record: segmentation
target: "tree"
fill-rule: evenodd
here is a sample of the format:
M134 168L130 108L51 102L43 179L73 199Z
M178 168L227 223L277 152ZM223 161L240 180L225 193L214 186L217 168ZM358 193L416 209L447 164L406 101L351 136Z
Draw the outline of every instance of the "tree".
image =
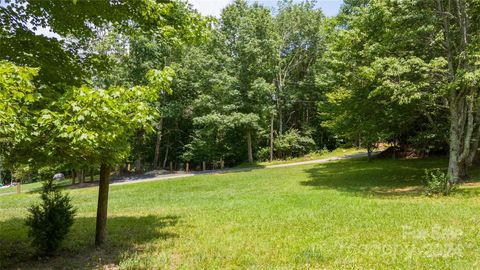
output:
M42 204L34 204L28 209L29 215L26 221L26 225L29 226L29 235L32 239L32 245L37 248L43 255L52 253L57 250L73 224L76 210L71 204L71 200L68 194L64 194L57 188L51 178L44 182L43 185L41 194Z
M324 38L323 23L325 19L321 10L315 8L315 1L305 1L298 4L286 0L279 2L279 10L274 19L275 21L276 43L274 55L275 59L275 77L274 81L277 89L275 96L278 118L278 131L280 135L288 128L286 126L288 119L285 119L286 110L300 104L308 104L309 99L305 99L303 92L308 89L316 89L311 85L315 83L309 80L309 72L317 60L322 54L324 50ZM302 89L302 83L307 83L307 89Z
M43 129L48 129L50 135L57 146L62 145L61 141L68 140L69 153L63 153L72 156L82 155L92 164L100 164L100 183L97 213L96 239L95 243L100 246L105 240L110 170L113 166L124 159L129 155L130 146L129 139L133 137L136 131L140 129L151 132L157 112L153 104L158 98L159 89L170 92L170 84L174 71L167 67L163 71L150 71L147 76L149 81L149 86L137 86L130 88L115 86L105 89L96 89L86 86L70 88L64 95L63 100L56 111L43 110L39 121ZM62 151L57 147L57 151Z
M272 72L274 40L274 30L272 18L268 9L257 5L250 6L244 1L236 1L224 9L221 17L209 43L205 49L211 62L208 86L194 103L194 122L197 128L205 130L195 132L193 143L187 146L191 153L200 153L193 148L209 145L213 149L215 144L224 144L232 153L235 158L245 159L252 164L256 134L261 133L269 123L270 113L265 109L271 101L271 94L268 88L264 87L265 82L273 80ZM242 134L243 140L238 141L237 134ZM225 159L224 155L214 157L221 160ZM240 143L244 144L244 150L240 149Z
M336 30L333 38L336 48L331 51L337 64L348 68L349 81L354 88L361 85L356 78L372 83L366 88L368 100L380 96L389 105L385 107L384 113L396 107L401 108L390 113L396 123L402 121L406 124L401 130L388 128L390 134L404 134L410 139L430 126L440 140L445 133L442 121L445 114L449 115L449 136L446 140L449 145L449 159L448 176L450 181L454 183L466 176L466 170L471 164L475 156L480 137L478 99L478 75L475 49L478 45L479 27L473 22L478 15L479 2L458 0L452 1L413 1L401 2L387 1L351 2L345 9L345 13L339 18L341 27ZM420 122L429 123L429 125L415 124ZM345 90L352 91L352 87Z
M28 110L37 116L30 118L33 125L29 136L16 145L14 156L9 157L10 162L27 163L59 163L81 168L87 164L98 164L101 168L101 179L97 225L97 244L103 243L107 209L109 169L116 163L130 154L132 137L138 130L149 129L153 118L157 115L152 107L159 97L158 92L168 90L172 75L171 69L149 72L148 86L138 86L138 78L123 80L124 70L115 67L125 55L130 42L115 43L115 36L131 42L134 35L140 33L148 35L153 34L166 43L180 45L185 42L196 41L202 34L205 21L187 4L180 1L82 1L33 1L19 0L0 6L1 27L0 31L1 57L21 65L40 67L37 89L40 99ZM33 33L39 27L50 29L57 37L51 38Z

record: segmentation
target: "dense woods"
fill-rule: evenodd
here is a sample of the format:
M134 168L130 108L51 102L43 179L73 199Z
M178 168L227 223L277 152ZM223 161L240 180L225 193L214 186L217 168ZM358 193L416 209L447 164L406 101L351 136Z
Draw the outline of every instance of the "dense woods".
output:
M98 218L106 219L110 171L142 172L171 166L182 170L188 162L191 169L212 168L300 156L315 151L349 145L374 149L378 143L390 143L400 151L412 151L420 155L449 154L448 176L452 183L468 177L468 169L474 162L480 136L479 78L480 0L397 1L393 0L346 0L338 17L325 17L314 1L280 1L274 10L258 4L237 0L224 9L219 18L203 17L187 3L180 1L82 1L34 1L20 0L0 5L0 155L2 179L16 178L24 181L50 176L58 170L77 177L83 182L86 174L101 175ZM39 34L37 29L50 29L50 35ZM104 237L101 229L97 234L97 242L101 243Z

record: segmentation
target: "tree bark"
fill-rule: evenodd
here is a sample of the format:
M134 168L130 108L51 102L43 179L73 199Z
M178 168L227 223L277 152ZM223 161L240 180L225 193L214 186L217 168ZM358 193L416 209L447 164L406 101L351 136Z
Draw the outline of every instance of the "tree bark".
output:
M449 181L452 183L458 183L460 176L460 161L461 141L461 137L460 124L458 104L455 102L456 96L454 92L451 92L451 96L450 113L450 127L449 150L449 158L448 173L447 171Z
M248 161L249 163L253 163L253 156L252 145L251 132L249 131L247 131L247 139L248 155Z
M75 169L72 169L72 185L76 184L75 183L75 180L77 176L77 173Z
M98 198L97 216L96 223L96 230L95 245L100 246L105 242L106 236L107 211L108 207L109 182L110 178L110 168L107 164L102 164L100 168L100 178Z
M80 184L83 184L84 182L84 178L85 180L84 175L84 171L82 168L80 171L79 169L78 175L78 179Z
M273 160L273 151L274 141L273 143L274 137L274 115L273 112L271 116L270 129L270 157L269 159L271 163Z
M162 168L165 168L166 167L166 163L168 158L169 148L169 146L167 145L164 159Z
M154 169L158 169L159 165L160 153L160 148L162 139L163 121L163 116L160 120L157 133L157 138L155 147L154 160Z
M283 87L283 77L281 73L280 73L278 74L277 75L277 88L276 101L278 117L279 129L279 134L282 135L283 133L283 106L281 98L282 97Z

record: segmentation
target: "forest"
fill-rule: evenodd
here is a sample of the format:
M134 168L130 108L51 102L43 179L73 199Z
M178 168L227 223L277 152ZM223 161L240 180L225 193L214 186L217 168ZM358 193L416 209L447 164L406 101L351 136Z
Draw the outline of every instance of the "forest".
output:
M366 149L369 159L380 146L388 146L387 157L448 157L448 164L441 168L451 185L470 180L470 170L477 161L480 136L480 24L480 0L345 0L337 16L325 16L315 0L296 1L281 0L273 8L254 1L234 0L222 10L219 17L202 15L186 0L111 0L99 1L77 0L54 1L36 0L13 0L0 3L0 178L5 185L15 182L27 183L50 179L58 172L81 183L99 178L96 244L104 243L110 175L137 175L151 171L196 171L253 165L260 162L291 159L342 148Z

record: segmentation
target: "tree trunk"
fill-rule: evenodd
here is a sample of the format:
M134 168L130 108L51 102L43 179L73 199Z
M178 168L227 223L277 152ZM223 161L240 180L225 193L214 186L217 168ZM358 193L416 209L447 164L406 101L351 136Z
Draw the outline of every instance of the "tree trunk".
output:
M273 152L274 140L274 115L273 112L271 116L270 129L270 157L269 159L271 163L273 160Z
M94 180L94 171L92 168L90 171L90 182L93 182Z
M76 170L74 169L72 169L72 177L71 175L72 179L72 185L75 185L75 180L77 176Z
M283 111L280 105L278 108L279 125L279 134L282 135L283 133Z
M166 151L164 159L162 168L165 168L166 167L166 163L168 158L169 148L169 146L167 146L166 149Z
M251 132L249 131L247 131L247 139L248 155L248 161L249 163L253 163L253 156L252 147Z
M457 123L459 122L457 108L455 104L450 104L450 128L449 151L448 177L448 178L451 183L457 183L459 179L460 171L459 165L460 163L459 157L460 153L461 140Z
M95 245L99 246L105 242L106 234L107 213L108 205L109 182L110 178L110 168L107 164L102 164L100 168L100 178L98 198L97 216L96 223L96 230Z
M143 165L141 157L140 157L136 159L134 163L136 171L139 172L143 172Z
M279 129L279 134L282 135L283 133L283 106L281 98L282 97L283 87L283 77L281 73L280 73L278 74L277 75L277 92L276 101L278 117Z
M84 171L82 168L80 171L79 169L78 175L78 179L80 184L83 184L84 182L84 178L85 180L84 175Z
M154 168L154 169L158 169L159 165L160 148L161 144L162 137L163 121L163 116L160 120L157 133L157 138L155 147L154 160L154 164L153 162Z

